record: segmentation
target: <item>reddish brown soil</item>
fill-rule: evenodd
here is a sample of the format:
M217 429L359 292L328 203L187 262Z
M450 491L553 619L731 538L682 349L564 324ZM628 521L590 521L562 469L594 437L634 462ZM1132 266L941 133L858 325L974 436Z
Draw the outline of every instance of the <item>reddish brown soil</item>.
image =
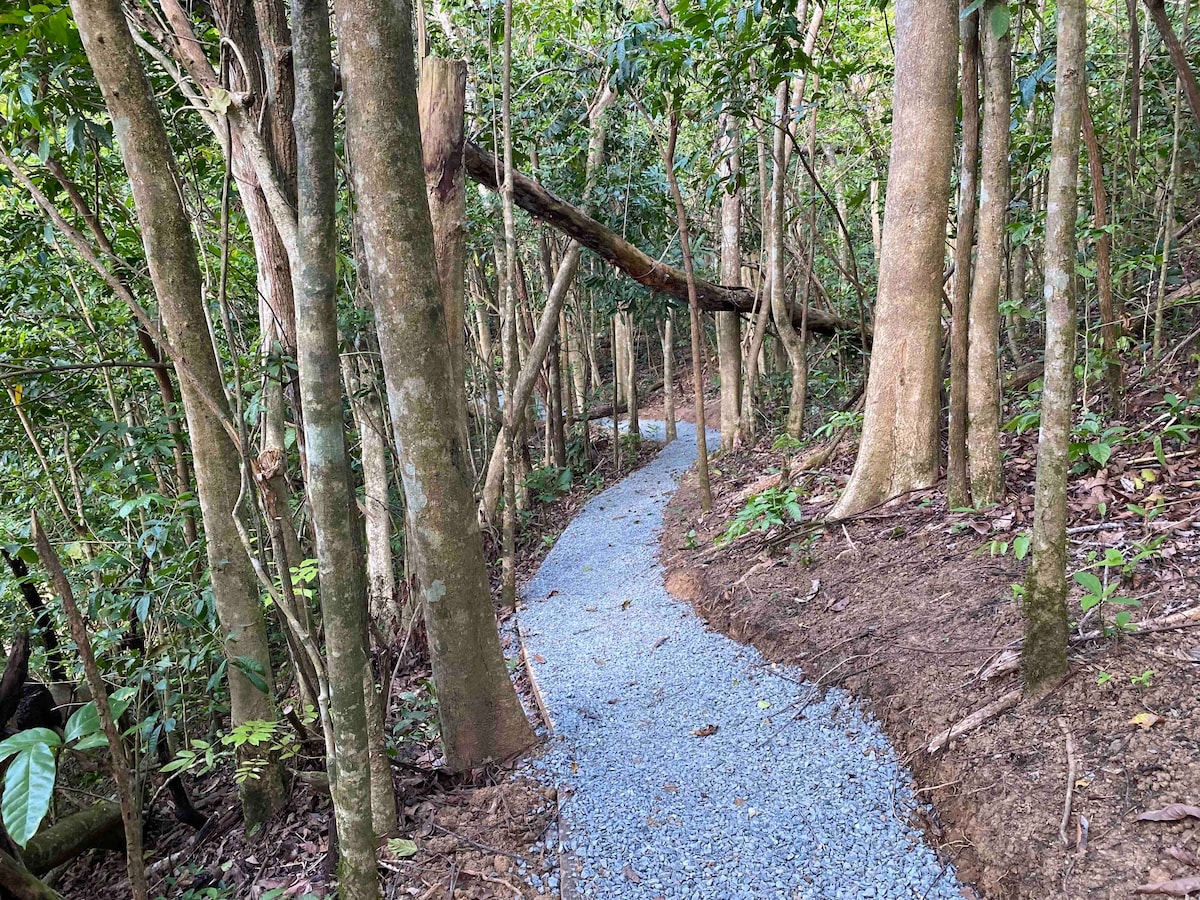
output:
M1200 804L1200 627L1083 642L1072 648L1070 675L1039 700L1027 700L933 755L926 750L932 736L1019 686L1015 673L984 681L980 672L1022 636L1021 616L1010 586L1022 577L1026 563L988 550L990 540L1009 540L1030 525L1035 436L1007 440L1010 493L1004 504L983 514L948 514L940 491L909 496L843 526L752 534L720 549L714 543L751 494L778 483L788 458L777 452L743 452L714 460L714 508L700 518L692 476L669 506L663 548L670 590L694 604L714 628L757 647L772 660L797 664L823 685L840 685L868 702L936 811L922 824L946 860L955 862L963 879L989 898L1128 897L1143 883L1200 875L1200 869L1184 860L1200 858L1200 821L1136 822L1137 814L1173 803ZM1119 448L1103 470L1074 483L1071 526L1098 523L1098 503L1105 501L1112 526L1073 537L1073 565L1078 568L1086 551L1129 547L1153 534L1168 534L1159 558L1143 561L1120 591L1145 605L1134 617L1154 619L1196 607L1200 591L1200 525L1190 524L1200 502L1200 447L1195 440L1165 467L1144 459L1147 447ZM819 519L827 510L853 456L848 447L825 475L801 482L812 495L803 501L805 519ZM1075 746L1074 792L1064 845L1059 833L1068 781L1066 732ZM1164 515L1147 527L1125 504L1144 503L1156 492L1165 497ZM1155 482L1132 481L1147 465L1157 473ZM1081 617L1077 597L1072 598L1071 619Z

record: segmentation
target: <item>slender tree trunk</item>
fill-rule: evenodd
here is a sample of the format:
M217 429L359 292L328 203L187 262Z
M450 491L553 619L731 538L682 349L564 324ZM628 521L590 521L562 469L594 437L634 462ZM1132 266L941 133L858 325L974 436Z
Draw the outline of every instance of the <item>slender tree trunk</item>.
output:
M403 613L396 595L393 556L391 545L392 529L388 468L388 446L386 418L376 386L376 370L362 355L343 358L343 367L352 412L361 442L361 463L363 471L364 496L362 506L365 519L367 588L368 604L371 617L386 640L393 643L398 641L403 624Z
M298 148L298 212L297 257L292 268L297 323L297 356L308 460L307 490L316 546L330 698L329 707L334 745L329 751L330 784L337 824L339 860L339 896L363 900L379 897L372 809L367 704L376 702L366 649L365 570L346 450L338 340L336 293L336 199L333 66L331 57L328 9L325 0L294 0L297 91L294 121Z
M981 197L978 219L978 247L969 310L967 441L968 469L972 500L976 507L994 504L1003 497L1004 479L1000 449L999 316L1000 289L1003 271L1006 216L1010 196L1009 139L1011 120L1011 31L997 32L994 15L1003 0L987 0L981 10L981 34L984 94L982 145Z
M662 342L663 357L665 440L668 444L677 439L677 434L674 387L675 377L674 368L674 332L673 311L668 309L664 322Z
M1095 131L1085 89L1082 119L1082 136L1086 147L1092 192L1093 224L1096 231L1096 278L1101 324L1101 336L1104 359L1104 378L1108 393L1108 408L1113 415L1119 415L1123 405L1123 369L1118 350L1120 326L1114 301L1111 267L1111 248L1112 238L1107 229L1107 197L1100 146Z
M702 344L697 289L686 209L675 171L675 148L678 135L678 112L673 110L669 113L668 138L663 150L663 158L669 184L674 201L686 283L688 292L695 419L697 450L698 454L697 469L702 512L708 513L712 502L708 467L706 426L703 391L704 385Z
M407 531L420 595L423 600L447 766L456 771L514 754L530 744L534 736L507 673L490 600L486 567L460 430L451 416L458 391L451 381L448 338L434 257L432 229L424 196L411 27L407 8L377 0L336 0L346 99L347 135L354 166L353 177L364 221L366 258L406 500Z
M845 517L909 490L931 486L938 477L941 362L940 333L945 230L954 146L955 86L958 11L954 0L899 0L896 9L897 50L893 109L892 144L875 324L875 337L865 401L863 434L852 476L832 515Z
M637 380L636 325L632 312L622 314L624 321L625 351L625 372L627 413L629 417L628 433L630 442L636 446L640 441L639 402Z
M1046 347L1032 541L1032 560L1026 582L1023 604L1027 628L1020 661L1026 691L1033 691L1066 671L1068 626L1066 565L1068 544L1066 531L1067 489L1075 352L1075 284L1077 184L1081 120L1085 85L1086 6L1084 0L1058 0L1056 83L1045 245Z
M726 112L719 119L719 143L720 175L729 182L722 188L720 209L721 235L720 280L725 285L741 285L741 259L740 244L741 222L741 190L737 183L740 173L740 135L739 122ZM721 417L721 446L727 451L732 449L736 441L741 409L741 339L740 316L737 312L719 312L715 314L720 377Z
M960 89L962 108L962 143L959 175L953 306L950 335L950 381L948 427L947 492L949 506L953 509L969 505L970 495L967 467L967 440L969 331L975 226L978 201L978 172L980 152L979 73L980 43L979 13L975 11L960 18Z
M83 615L76 603L70 582L53 547L44 532L35 511L31 521L31 533L38 556L58 594L76 646L110 755L111 769L117 788L125 834L128 875L134 900L148 900L148 888L143 853L142 809L136 785L122 740L110 708L108 692L94 655ZM95 37L97 32L91 32L89 37Z
M773 135L773 152L774 166L771 185L771 210L768 239L768 279L770 283L770 298L773 320L790 364L792 378L786 432L798 440L802 433L804 412L803 407L807 369L803 343L792 324L787 302L785 247L786 211L784 203L787 173L787 136L790 126L789 82L785 80L780 82L776 92L775 127Z
M180 383L192 443L195 474L206 538L213 597L226 639L225 650L232 662L228 668L233 724L275 719L273 698L244 673L250 666L269 688L273 683L266 632L255 576L233 519L241 486L239 451L220 421L229 418L223 380L213 349L203 305L203 287L189 220L182 205L170 144L118 0L73 0L72 9L94 74L105 96L130 182L151 275L169 343L185 361L191 376ZM242 758L259 768L259 777L247 779L239 786L247 827L263 822L283 804L281 772L276 762L248 744Z
M1181 165L1181 148L1182 100L1179 90L1182 83L1186 88L1186 78L1191 75L1191 70L1185 66L1182 70L1177 66L1176 94L1174 106L1172 142L1165 197L1165 207L1162 234L1162 257L1155 300L1152 339L1152 358L1157 361L1161 354L1165 312L1166 284L1175 229L1177 194ZM1190 4L1190 0L1184 0L1184 21L1185 33ZM1193 110L1200 125L1200 111L1193 105ZM1162 32L1163 26L1156 17L1156 23ZM1155 15L1153 5L1150 14Z
M1182 92L1186 99L1198 126L1200 126L1200 85L1190 64L1186 50L1171 24L1165 5L1165 0L1145 0L1146 6L1155 25L1168 49L1171 60L1177 74Z

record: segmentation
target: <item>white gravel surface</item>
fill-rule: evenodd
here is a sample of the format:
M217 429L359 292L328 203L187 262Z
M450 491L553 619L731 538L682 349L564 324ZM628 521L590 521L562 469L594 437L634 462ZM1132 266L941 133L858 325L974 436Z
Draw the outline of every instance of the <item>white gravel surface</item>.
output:
M915 804L909 781L878 725L844 692L833 689L820 698L798 671L770 665L755 651L707 629L690 607L666 593L657 551L663 508L696 455L694 427L680 422L678 439L649 464L591 501L561 537L528 587L521 622L529 654L557 733L532 765L538 777L559 788L575 872L563 874L570 896L663 900L789 898L959 898L954 871L943 866L910 821ZM529 880L551 896L561 891L557 876ZM662 423L644 423L643 429L662 435Z

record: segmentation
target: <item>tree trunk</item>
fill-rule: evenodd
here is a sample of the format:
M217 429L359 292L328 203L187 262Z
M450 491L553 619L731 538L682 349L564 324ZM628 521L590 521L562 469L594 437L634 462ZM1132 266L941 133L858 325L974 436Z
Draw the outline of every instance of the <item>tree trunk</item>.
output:
M741 221L741 190L738 184L740 172L740 145L739 122L726 112L720 118L718 127L720 132L719 143L720 175L729 182L722 188L720 211L721 233L720 277L722 285L741 286L741 260L740 243ZM727 451L732 450L736 441L741 409L741 337L740 314L732 311L715 313L720 379L721 417L721 447Z
M182 205L170 144L118 0L73 0L72 7L85 49L108 106L131 185L147 259L169 342L192 376L181 380L181 392L193 449L194 469L206 537L213 596L226 641L225 651L231 662L228 668L233 725L276 718L272 697L245 675L245 668L253 668L269 688L273 683L265 625L255 577L233 519L241 485L239 451L220 421L229 418L223 380L213 349L203 303L203 287L189 220ZM239 788L247 827L263 822L283 804L283 791L279 765L247 744L242 759L258 768L261 777L246 779Z
M334 81L326 0L296 0L294 5L297 90L294 120L298 152L297 256L292 269L297 327L297 358L308 460L307 490L317 554L333 745L326 750L338 837L339 895L354 900L370 900L379 896L372 811L367 704L375 701L366 648L365 570L346 450L337 326L337 261L334 111Z
M664 324L662 340L664 393L663 397L665 425L665 442L669 443L677 439L677 432L674 387L675 378L674 369L674 332L673 311L668 309Z
M994 504L1003 497L1004 481L1000 449L999 320L1000 286L1003 272L1006 217L1010 194L1009 143L1011 116L1011 30L999 35L993 17L1002 0L988 0L982 8L980 22L984 92L982 147L981 197L978 218L978 247L969 310L968 394L966 440L969 478L973 503L977 507Z
M1200 126L1200 85L1190 65L1186 49L1173 29L1165 7L1165 0L1145 0L1146 6L1155 25L1168 49L1170 57L1185 96L1198 126Z
M1023 608L1027 630L1021 653L1021 669L1026 692L1033 691L1066 671L1068 626L1066 565L1068 544L1066 531L1067 489L1075 355L1075 286L1077 184L1081 119L1085 87L1086 3L1082 0L1058 0L1056 84L1047 206L1045 253L1046 345L1032 540L1032 560L1026 581Z
M792 324L786 300L787 292L784 238L786 221L785 194L787 170L786 140L789 129L789 82L785 79L777 86L773 148L774 166L771 187L771 209L768 239L768 275L772 316L790 364L792 379L786 427L786 433L799 440L802 433L807 369L804 345Z
M362 505L365 523L368 608L372 619L389 644L399 641L404 617L396 593L393 556L391 545L392 531L388 469L388 446L386 418L376 386L376 371L365 356L343 358L343 368L353 416L360 437L364 492Z
M674 201L689 307L692 372L697 450L697 474L702 512L707 513L711 509L712 500L708 469L706 425L703 393L704 385L699 303L686 209L675 171L675 149L678 133L678 113L673 109L669 114L668 137L663 152L663 159L670 188Z
M354 165L353 178L364 221L365 252L406 501L407 529L419 591L424 607L447 766L456 771L514 754L531 744L534 735L507 674L489 594L487 573L460 429L453 414L458 388L452 385L447 332L434 258L432 229L424 193L409 10L368 0L336 0L349 144Z
M907 491L933 485L938 475L941 364L940 327L945 231L954 143L957 6L950 0L899 0L896 10L897 44L891 154L875 324L875 340L866 395L863 432L853 473L845 491L832 513L835 518L850 515Z
M960 54L961 60L960 89L962 108L962 142L958 192L953 304L950 334L950 381L948 421L947 498L951 509L968 506L970 499L967 465L967 439L969 330L975 226L978 203L978 173L980 150L979 76L980 36L979 13L974 11L960 18Z
M140 793L109 703L108 691L96 661L83 615L75 601L73 589L57 555L35 512L31 516L31 535L40 561L57 593L81 662L109 753L110 770L116 785L125 837L127 868L133 900L148 900L148 888L143 851L142 803ZM99 36L91 32L90 39ZM80 23L81 35L85 25Z
M1096 278L1101 324L1101 337L1104 360L1104 378L1108 393L1108 409L1115 416L1119 416L1122 409L1123 379L1122 366L1117 345L1120 332L1120 326L1114 301L1111 267L1111 250L1112 238L1107 229L1107 193L1105 187L1101 149L1095 132L1085 88L1082 118L1082 136L1086 146L1092 193L1093 225L1096 230Z
M453 384L465 386L464 346L466 229L465 184L462 162L465 122L466 62L429 56L420 60L418 96L425 179L434 234L435 253L450 346Z

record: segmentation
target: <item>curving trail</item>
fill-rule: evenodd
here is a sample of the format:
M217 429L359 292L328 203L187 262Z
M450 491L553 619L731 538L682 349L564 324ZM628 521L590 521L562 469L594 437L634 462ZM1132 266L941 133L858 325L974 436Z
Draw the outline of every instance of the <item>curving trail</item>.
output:
M676 489L679 476L695 459L694 426L679 423L679 438L648 465L591 501L561 537L528 587L520 623L556 733L545 754L533 763L539 777L558 785L568 831L563 896L684 900L747 898L959 898L953 870L945 870L908 820L915 805L908 781L881 731L844 692L833 690L820 698L798 672L766 663L756 651L708 630L691 608L666 593L657 553L663 507Z

